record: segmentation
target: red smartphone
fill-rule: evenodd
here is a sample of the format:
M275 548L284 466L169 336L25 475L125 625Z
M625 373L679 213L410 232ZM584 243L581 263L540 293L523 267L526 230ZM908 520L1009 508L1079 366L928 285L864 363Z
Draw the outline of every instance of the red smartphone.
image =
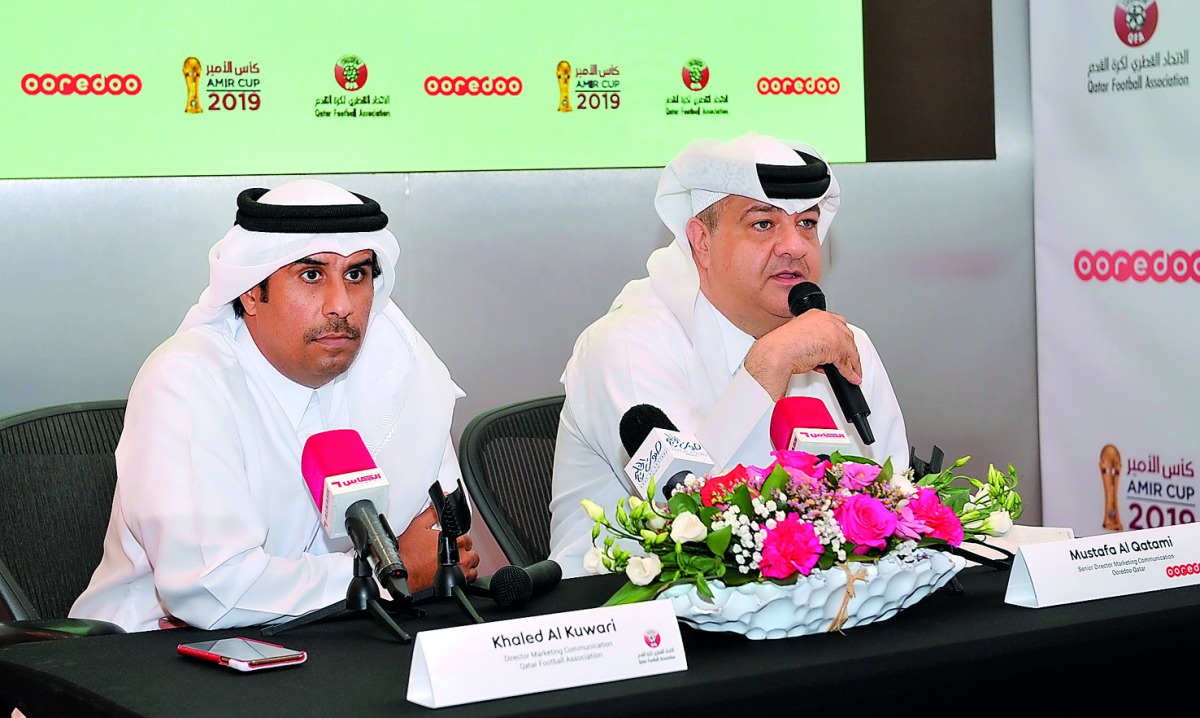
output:
M250 671L301 664L306 661L307 655L305 651L287 648L279 645L242 637L203 641L177 645L177 651L183 655L208 661L240 671Z

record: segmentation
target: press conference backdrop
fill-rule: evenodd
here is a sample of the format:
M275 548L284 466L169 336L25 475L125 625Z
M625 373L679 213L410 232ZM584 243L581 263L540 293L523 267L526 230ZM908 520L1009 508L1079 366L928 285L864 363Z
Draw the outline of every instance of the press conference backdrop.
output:
M1035 149L1038 364L1046 522L1073 528L1081 536L1195 522L1198 512L1200 453L1195 417L1200 395L1195 368L1200 346L1196 325L1200 310L1200 217L1195 204L1200 183L1200 139L1194 127L1200 101L1200 4L1165 0L1161 2L1096 2L1086 8L1062 3L1037 3L1031 15Z
M834 167L843 189L843 205L827 245L827 269L821 284L831 307L869 331L883 357L907 418L911 440L925 456L935 442L951 457L971 453L973 470L1012 462L1022 474L1029 523L1040 519L1034 336L1032 193L1027 4L925 0L910 3L868 2L864 5L864 68L871 73L876 39L911 61L886 63L898 76L878 90L905 109L874 113L866 96L866 162L845 159ZM456 408L455 434L477 413L513 400L561 392L558 378L580 329L603 313L626 280L644 275L646 256L671 240L652 207L658 168L349 172L340 164L318 175L381 201L402 247L395 299L425 335L468 395ZM276 187L294 174L138 177L97 171L104 177L0 180L0 246L7 266L2 290L9 319L0 348L0 415L61 402L125 396L141 361L174 329L207 282L206 251L232 224L237 192L249 186ZM344 54L358 54L368 65L367 92L390 85L375 53L353 39L372 22L354 5L337 5L320 32L297 35L295 42L329 49L314 53L333 84L334 63ZM194 52L204 65L270 70L280 94L285 68L265 66L239 30L247 10L224 7L187 18L189 32L215 38L229 30L230 45ZM43 63L36 68L6 51L0 84L0 123L14 115L12 97L38 99L94 119L109 95L27 96L20 83L27 72L77 72L92 66ZM599 33L582 46L571 45L574 31L606 23L604 15L639 3L595 5L587 22L556 26L552 57L601 72L617 65L624 83L627 65ZM982 86L989 101L992 75L959 74L975 66L937 54L949 48L985 53L994 70L994 116L955 130L940 118L960 105L958 93ZM682 67L692 57L708 63L710 88L724 70L705 48L727 28L707 25L684 32L619 26L619 32L644 31L663 43L685 37L680 55L670 58L683 95ZM933 154L882 151L872 138L878 131L895 143L920 138L940 147L982 133L994 155L966 150L940 155L983 159L871 161ZM196 165L211 168L258 156L277 126L263 123L231 134ZM455 44L465 3L445 3L413 15L447 47ZM730 128L709 127L703 115L683 122L663 142L657 164L694 136L731 137ZM768 128L789 138L813 140L804 123L813 96L781 95L792 122ZM98 121L78 129L93 143L118 142L125 155L147 152L136 139ZM21 13L40 22L26 31L54 34L72 22L48 1ZM181 45L171 58L171 102L182 117L187 96L181 64L193 51ZM793 32L776 46L803 45L825 36L826 26L801 19L786 22ZM965 8L984 20L984 33L965 43L949 23ZM748 27L772 28L785 23L777 14L755 10L742 18ZM501 145L517 134L473 121L471 129ZM346 138L344 155L369 158L374 148ZM141 48L110 42L109 50L135 64ZM307 93L311 109L327 95L350 96L340 86ZM297 141L294 152L329 158L328 150ZM23 144L56 142L50 123ZM199 123L229 122L229 115L206 107ZM192 133L178 133L178 152L195 154ZM489 64L481 69L449 68L439 74L502 72ZM169 3L141 10L161 21ZM871 15L900 5L901 20ZM538 30L527 42L546 43L550 30ZM588 122L578 107L563 120ZM162 20L154 31L176 33L176 27ZM547 100L552 108L560 97L553 83ZM452 96L441 100L468 102L484 98ZM400 23L395 39L412 36ZM535 90L528 81L518 99Z

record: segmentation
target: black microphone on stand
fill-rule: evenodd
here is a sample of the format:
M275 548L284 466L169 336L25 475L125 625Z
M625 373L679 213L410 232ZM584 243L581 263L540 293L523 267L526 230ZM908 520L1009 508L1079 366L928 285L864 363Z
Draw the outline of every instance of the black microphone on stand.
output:
M845 418L855 426L864 444L871 445L875 439L867 419L870 410L859 386L850 383L844 378L833 364L824 364L822 367ZM798 316L810 309L826 310L826 301L821 289L813 282L803 282L792 287L788 297L789 308L793 316Z
M554 588L562 578L562 567L553 560L547 559L527 566L507 565L500 568L490 577L480 581L489 595L501 609L514 609L522 607L533 598Z

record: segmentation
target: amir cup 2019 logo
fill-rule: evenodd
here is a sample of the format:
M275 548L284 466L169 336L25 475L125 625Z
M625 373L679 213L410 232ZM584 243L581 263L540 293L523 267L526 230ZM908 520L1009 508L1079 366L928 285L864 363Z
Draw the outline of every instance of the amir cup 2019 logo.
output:
M558 112L569 112L573 110L571 105L569 96L572 71L570 63L566 60L562 60L557 64L556 73L559 91Z
M367 80L367 66L360 57L350 54L340 57L335 64L335 79L344 90L351 91L356 91L362 88Z
M1114 25L1116 33L1122 42L1131 47L1137 47L1149 41L1153 35L1157 26L1158 18L1157 3L1153 0L1120 0L1114 10Z
M199 85L202 72L202 67L198 59L194 56L190 56L184 61L182 70L185 82L187 96L185 108L185 112L189 114L201 113L203 109L199 101Z
M1120 485L1122 462L1120 451L1114 444L1105 444L1100 451L1098 464L1104 498L1104 510L1102 526L1107 531L1124 531L1124 525L1120 517L1119 502Z

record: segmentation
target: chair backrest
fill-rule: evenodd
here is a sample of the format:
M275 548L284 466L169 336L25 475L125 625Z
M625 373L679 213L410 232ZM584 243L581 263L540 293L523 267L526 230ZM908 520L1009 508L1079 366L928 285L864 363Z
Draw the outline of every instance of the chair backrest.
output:
M557 395L519 402L493 409L476 416L465 428L459 441L459 452L464 482L479 512L508 560L517 566L527 566L549 557L549 542L551 482L555 444L564 395Z
M14 620L63 618L87 584L102 555L104 534L108 523L116 480L115 449L123 427L126 400L113 400L53 406L0 419L0 541L0 598Z

